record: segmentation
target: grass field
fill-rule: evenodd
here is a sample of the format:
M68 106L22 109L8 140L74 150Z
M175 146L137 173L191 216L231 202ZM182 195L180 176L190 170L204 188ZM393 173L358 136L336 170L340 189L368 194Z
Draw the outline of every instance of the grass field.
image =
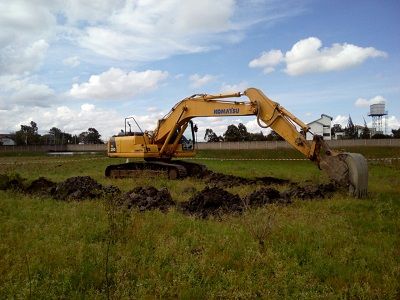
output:
M400 161L369 163L369 195L367 199L353 199L342 193L336 193L333 198L308 201L295 200L293 204L286 206L273 205L248 211L242 215L226 215L221 219L197 219L172 210L167 213L156 211L142 213L117 209L104 199L79 202L66 202L9 191L0 191L0 298L173 298L304 298L363 298L400 299ZM205 183L197 179L170 181L165 178L107 179L102 175L106 165L124 161L100 156L49 157L38 155L16 154L0 156L0 173L17 173L30 181L42 175L54 181L61 181L71 176L88 175L103 184L113 184L126 192L136 186L150 185L168 188L174 200L185 201L197 190L204 189ZM300 181L324 182L326 178L309 161L243 161L199 160L215 171L247 177L271 176ZM202 151L198 158L275 158L279 157L302 158L292 150L268 151ZM347 150L362 153L369 158L400 157L400 148L359 148ZM236 186L226 190L244 196L260 186Z

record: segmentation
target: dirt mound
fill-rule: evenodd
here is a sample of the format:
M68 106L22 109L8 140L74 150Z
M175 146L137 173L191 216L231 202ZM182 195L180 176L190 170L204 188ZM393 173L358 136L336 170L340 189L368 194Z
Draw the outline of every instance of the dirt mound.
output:
M19 190L23 190L24 188L24 181L27 180L23 178L18 174L8 175L4 174L0 174L0 190L6 190L10 189Z
M298 198L302 200L317 199L327 198L331 197L334 192L338 190L338 186L332 183L327 183L329 184L325 184L313 185L311 184L302 186L294 185L288 190L283 193L284 198Z
M165 188L158 190L154 187L138 187L132 190L121 196L117 200L117 204L121 206L125 207L129 209L133 208L137 208L141 211L145 211L149 210L158 209L162 211L167 211L170 207L175 206L175 202L173 201L169 191Z
M31 182L29 186L25 189L25 192L32 194L49 195L50 195L54 192L56 185L57 184L49 180L44 177L39 177L39 178Z
M271 188L262 188L256 191L255 191L249 195L245 198L246 205L250 207L258 207L263 206L269 204L277 203L284 204L289 204L292 202L290 198L286 197L279 192L278 190Z
M205 189L197 193L186 202L181 204L181 208L183 212L201 217L206 218L211 215L218 216L228 213L238 213L242 212L244 208L243 203L239 196L230 193L218 187L206 187Z
M77 177L72 177L67 179L63 182L59 183L55 188L53 194L53 198L60 200L78 200L98 198L103 196L112 195L119 193L119 189L112 186L104 187L95 180L89 176L79 176Z
M241 185L245 185L262 184L266 185L275 184L284 184L289 183L289 180L282 179L271 177L258 177L250 179L249 178L245 178L238 176L230 175L209 171L205 171L200 178L205 179L207 185L219 187L224 188L231 187Z

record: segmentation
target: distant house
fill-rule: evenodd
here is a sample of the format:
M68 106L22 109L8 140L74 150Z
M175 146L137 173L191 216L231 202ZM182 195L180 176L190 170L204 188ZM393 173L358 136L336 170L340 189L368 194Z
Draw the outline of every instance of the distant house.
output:
M310 131L314 134L322 136L324 140L331 140L331 123L333 119L330 115L322 114L320 118L307 124L310 128ZM310 133L308 131L306 136L307 140L312 140L314 136Z
M343 139L344 139L345 135L345 132L343 131L341 132L335 132L334 139L338 140Z
M15 138L15 136L11 134L0 134L0 145L8 146L12 146L16 145Z

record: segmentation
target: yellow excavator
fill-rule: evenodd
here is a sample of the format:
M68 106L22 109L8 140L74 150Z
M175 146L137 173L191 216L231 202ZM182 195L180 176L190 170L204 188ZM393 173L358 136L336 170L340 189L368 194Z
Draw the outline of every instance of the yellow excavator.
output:
M261 90L254 88L249 88L243 92L213 95L205 94L196 94L186 98L177 103L165 117L158 121L157 128L153 131L142 131L136 120L132 117L141 132L126 131L126 124L130 127L129 118L125 118L125 129L120 135L111 137L108 143L108 156L120 158L141 158L145 161L135 161L122 164L107 166L105 176L118 177L134 176L143 170L149 170L167 173L170 179L183 178L187 176L193 176L204 170L204 166L196 163L172 159L176 158L186 158L195 156L195 134L196 128L191 120L196 117L256 116L258 125L263 128L270 127L292 146L317 165L320 169L325 170L331 179L341 185L348 187L351 195L357 197L363 197L367 195L368 181L368 166L365 158L361 154L340 152L330 149L321 136L315 135L312 141L306 140L305 136L310 130L309 126L297 118L278 103L270 100ZM245 101L229 101L229 98L239 98L246 95ZM187 129L192 137L187 138L183 135Z

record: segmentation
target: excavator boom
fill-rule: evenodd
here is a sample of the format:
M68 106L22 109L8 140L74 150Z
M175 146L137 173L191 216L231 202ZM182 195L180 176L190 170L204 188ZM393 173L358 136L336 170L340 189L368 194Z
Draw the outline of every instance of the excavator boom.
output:
M188 97L177 103L165 117L158 121L158 125L154 132L145 132L130 134L125 132L125 136L111 138L108 147L108 156L113 157L137 157L153 161L149 166L156 169L164 168L176 178L183 177L188 170L197 168L183 161L179 167L168 161L174 157L189 157L195 155L194 146L194 133L193 135L192 144L188 146L183 143L183 134L190 124L193 134L193 124L190 120L196 117L251 116L256 116L258 125L263 128L271 128L302 154L328 173L331 179L340 184L348 186L350 194L357 197L362 197L367 194L368 176L368 167L365 159L361 154L339 152L332 150L320 136L314 135L313 141L305 140L306 133L311 131L309 126L297 118L278 103L271 100L261 91L255 88L249 88L244 93L220 94L216 95L198 94ZM228 101L227 98L239 98L246 95L248 101ZM112 166L105 174L109 175L114 171ZM119 170L125 169L127 165L119 165Z

